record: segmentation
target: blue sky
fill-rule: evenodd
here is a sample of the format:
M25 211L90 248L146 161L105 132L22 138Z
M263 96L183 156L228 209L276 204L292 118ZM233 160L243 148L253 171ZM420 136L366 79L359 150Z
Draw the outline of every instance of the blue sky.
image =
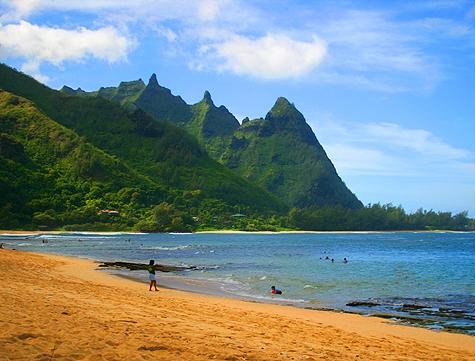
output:
M90 90L118 84L122 80L148 79L154 71L160 83L191 103L199 101L206 89L210 91L216 104L224 104L237 118L265 116L278 96L286 96L303 113L346 183L364 203L392 203L413 211L420 208L457 212L465 210L475 217L475 1L311 1L263 0L259 1L217 0L188 1L180 0L55 0L0 0L0 60L25 72L54 88L64 85Z

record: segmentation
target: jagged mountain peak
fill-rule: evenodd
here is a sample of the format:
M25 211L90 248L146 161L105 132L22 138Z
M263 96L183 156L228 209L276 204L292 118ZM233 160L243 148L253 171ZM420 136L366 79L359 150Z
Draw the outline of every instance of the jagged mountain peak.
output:
M202 99L196 104L189 106L185 104L182 118L177 114L167 114L171 110L182 109L162 90L167 88L148 86L135 104L158 119L170 120L182 126L195 137L213 158L239 174L263 187L284 201L287 205L300 208L330 205L338 205L351 208L358 208L363 205L346 186L338 175L335 168L302 114L291 101L284 97L278 97L264 119L243 119L242 124L222 105L218 107L214 104L209 91L205 91ZM149 83L156 83L155 73Z
M74 89L66 85L64 85L60 90L61 93L72 96L84 94L86 94L86 92L79 87L76 89Z
M173 96L170 89L167 88L162 86L158 83L157 77L155 73L153 73L150 78L148 83L146 87L147 90L153 92L165 93L169 95Z
M280 96L282 97L278 97L274 106L280 106L280 107L284 106L288 107L293 105L287 98Z
M210 105L214 105L213 100L212 100L210 92L207 89L204 93L202 102L203 101L208 104Z
M289 102L285 97L279 97L276 101L274 105L271 109L267 114L265 119L271 121L281 121L279 122L286 121L284 122L292 121L305 122L305 119L302 114L297 109L294 104Z
M134 104L152 116L156 119L169 121L175 124L183 124L189 121L191 116L189 107L186 103L180 96L176 96L172 94L171 90L158 84L156 73L153 73L150 78L147 86L139 94Z
M154 73L153 73L150 78L148 84L148 86L159 86L156 74Z
M75 90L72 88L66 85L62 85L64 86L60 89L60 92L70 95L75 95Z

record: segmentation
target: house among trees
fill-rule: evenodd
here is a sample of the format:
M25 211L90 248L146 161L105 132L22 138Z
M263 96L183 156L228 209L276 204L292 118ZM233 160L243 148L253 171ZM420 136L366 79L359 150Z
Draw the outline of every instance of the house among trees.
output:
M100 214L117 215L119 215L119 211L115 210L103 209L105 210L101 210L97 213Z

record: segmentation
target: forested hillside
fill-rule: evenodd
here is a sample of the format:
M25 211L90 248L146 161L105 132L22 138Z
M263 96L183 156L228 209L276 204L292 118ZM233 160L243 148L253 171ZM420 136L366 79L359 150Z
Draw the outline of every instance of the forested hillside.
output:
M158 83L154 75L146 86L142 81L123 82L117 87L102 88L93 93L64 86L60 93L5 65L0 66L0 228L9 229L124 230L157 231L187 231L215 229L264 230L298 229L311 230L371 230L436 229L474 230L475 222L464 212L453 215L449 212L419 211L409 214L400 207L376 204L364 207L338 176L336 170L301 113L286 98L279 98L266 117L252 120L245 119L241 125L224 106L215 106L208 91L198 104L189 105Z
M27 150L27 159L35 158L33 143L38 144L37 148L56 147L56 132L39 137L32 127L23 135L18 133L18 123L28 121L37 126L37 118L28 116L32 112L43 115L41 119L68 131L63 138L73 137L65 142L87 144L86 148L98 150L89 157L93 160L89 170L79 174L90 182L98 181L110 186L118 193L138 193L133 190L141 189L141 201L131 205L135 218L126 224L151 220L153 207L162 203L172 204L183 220L185 215L195 218L200 224L217 223L220 218L239 212L249 214L277 214L285 210L284 205L267 192L238 176L207 156L195 139L184 130L176 127L167 122L157 122L139 108L133 112L99 97L68 96L44 86L33 79L2 64L0 68L0 88L12 94L3 94L4 101L0 113L2 140L8 149L21 146ZM47 167L43 162L57 163L56 171L73 180L73 171L88 161L80 157L76 159L68 156L64 160L37 158L36 163L27 170L37 169L39 179L35 181L37 191L29 193L27 185L14 185L14 172L17 166L10 163L10 176L4 178L6 186L15 188L19 198L25 201L15 206L21 217L19 224L43 225L35 222L35 214L54 211L61 213L62 209L56 209L49 204L29 208L32 196L46 192L62 194L50 181L43 181ZM106 197L106 193L99 192L102 203L95 207L99 213L103 208L118 208L117 204ZM5 198L0 207L8 210L14 202ZM26 170L20 182L28 182L31 178ZM58 217L58 223L65 224L65 218ZM175 228L190 226L183 222ZM8 167L2 167L2 172L8 173ZM117 164L117 169L111 169L111 164ZM11 213L10 220L15 218L15 213ZM107 219L114 223L118 223L116 219ZM105 158L101 159L97 154L103 154ZM71 204L70 210L78 208ZM118 214L125 214L121 208ZM61 158L64 154L55 154ZM25 97L29 102L18 97Z
M135 86L133 92L128 84L141 84L141 80L133 82L123 82L116 88L102 88L97 92L90 92L89 96L101 96L120 103L132 104L146 112L158 121L165 120L182 127L195 137L213 159L221 163L238 174L270 192L291 207L304 207L338 205L349 208L359 208L363 205L346 186L338 175L335 168L301 113L284 98L279 98L265 119L247 120L241 125L231 112L223 105L217 107L212 100L210 93L206 90L202 100L194 105L187 105L182 98L172 94L170 90L158 84L157 77L153 73L146 87ZM127 98L116 98L118 93L127 94ZM84 95L83 91L77 90L76 95ZM102 89L109 89L107 93Z

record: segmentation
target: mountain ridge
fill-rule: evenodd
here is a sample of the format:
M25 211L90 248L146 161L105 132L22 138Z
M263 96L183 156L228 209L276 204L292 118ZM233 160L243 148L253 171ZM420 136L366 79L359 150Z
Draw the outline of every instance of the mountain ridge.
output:
M97 96L70 96L47 87L32 78L4 65L0 65L0 88L18 97L26 98L38 111L60 127L69 129L87 144L97 150L98 154L105 153L119 164L123 164L128 170L117 178L124 179L126 188L134 188L132 183L143 184L150 184L151 190L142 195L147 199L145 203L129 205L121 204L125 207L131 207L137 212L134 221L153 216L147 208L161 202L169 202L185 212L198 217L203 224L215 218L239 212L260 213L265 214L285 211L286 207L270 194L235 174L207 156L196 140L184 130L166 122L155 121L141 109L131 110ZM21 150L21 144L16 140L18 136L12 122L29 112L23 105L13 112L5 107L0 110L0 133L8 135L2 136L2 146L9 158L8 164L21 164L10 157L15 149ZM35 142L41 144L46 142L32 133L31 139L22 138L29 146ZM9 173L4 175L6 184L15 184L15 178ZM110 194L111 199L115 199L126 190L118 189ZM66 161L62 170L66 172L73 161ZM35 215L29 211L25 211L24 216L31 219ZM6 201L0 204L0 210L8 206ZM120 184L115 180L103 180L107 183ZM56 213L64 211L58 205L58 209L51 208ZM78 162L88 162L86 158L80 157ZM27 192L27 188L18 188L22 192ZM36 210L43 213L50 208ZM134 182L134 174L140 176ZM20 150L18 161L23 157ZM48 171L42 168L41 174ZM36 172L32 169L27 169L28 172ZM67 212L74 212L73 207Z
M163 118L164 111L151 111L160 107L169 111L167 120L182 127L194 136L211 157L252 182L264 188L293 207L306 207L330 205L339 205L350 208L361 208L363 205L344 183L302 113L285 97L279 97L264 118L250 120L246 117L241 125L225 106L216 107L209 91L205 91L202 100L195 104L187 105L180 96L179 104L175 102L170 90L158 85L154 73L149 84L146 106L139 102L134 103L157 120ZM170 109L187 115L181 118L171 115Z

